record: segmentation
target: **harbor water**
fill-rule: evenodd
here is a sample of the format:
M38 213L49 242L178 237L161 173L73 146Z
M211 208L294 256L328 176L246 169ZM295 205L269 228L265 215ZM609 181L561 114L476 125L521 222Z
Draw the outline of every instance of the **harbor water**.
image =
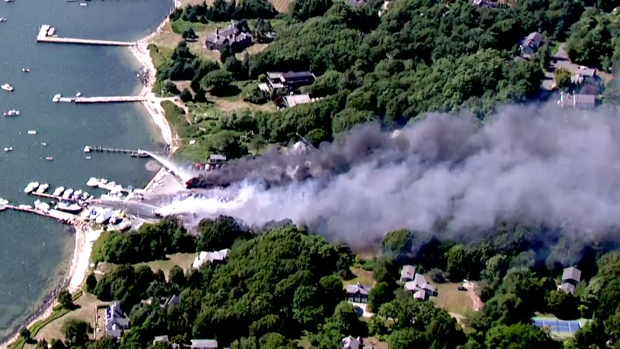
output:
M35 199L24 194L23 189L31 181L49 183L52 191L57 186L86 190L85 182L91 177L103 177L126 186L142 186L155 174L145 168L148 160L132 158L125 154L83 153L84 146L90 145L131 149L161 150L161 137L140 104L77 105L69 103L52 103L52 97L59 93L71 98L78 90L85 96L137 95L142 86L138 75L140 67L126 47L87 46L37 43L36 37L42 23L55 27L57 36L64 37L126 41L135 41L155 30L173 6L172 0L89 1L88 6L57 0L17 0L10 3L0 2L0 16L9 19L0 24L0 84L8 83L14 87L14 92L0 91L0 113L14 108L22 113L15 117L0 117L0 196L16 204L32 204ZM0 341L21 325L28 316L33 314L67 271L72 254L74 237L67 228L50 219L20 212L0 211ZM29 135L28 130L37 130L37 135ZM13 151L3 152L4 147L12 147ZM28 73L22 72L22 68L31 69ZM45 157L53 157L53 161L46 161Z

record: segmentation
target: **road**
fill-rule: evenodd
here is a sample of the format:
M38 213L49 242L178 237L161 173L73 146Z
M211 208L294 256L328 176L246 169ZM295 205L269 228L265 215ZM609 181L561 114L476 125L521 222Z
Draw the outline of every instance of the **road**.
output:
M545 79L543 82L543 87L549 90L554 82L554 71L559 68L565 69L569 71L574 74L575 72L579 70L580 65L575 63L571 62L568 56L566 48L566 43L562 43L558 48L555 54L553 54L551 68L545 72ZM605 83L613 79L613 75L599 70L598 69L596 73Z

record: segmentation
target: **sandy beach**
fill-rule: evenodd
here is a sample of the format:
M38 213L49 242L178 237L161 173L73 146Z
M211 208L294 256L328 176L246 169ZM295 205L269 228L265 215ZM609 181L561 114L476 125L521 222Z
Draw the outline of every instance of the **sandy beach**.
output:
M57 291L65 287L72 293L76 292L84 282L89 266L93 245L100 235L102 230L93 231L87 223L77 223L75 226L75 243L74 252L69 272L65 280L57 290L55 290L50 299L39 310L35 315L28 319L26 327L30 327L35 323L44 319L50 316L56 303L54 298ZM158 35L169 20L167 17L158 27L154 32L137 42L137 46L130 48L130 51L147 71L148 75L147 84L145 84L140 93L140 96L147 96L148 100L142 103L153 120L160 130L164 140L167 144L171 145L171 151L175 150L172 131L165 117L164 111L160 104L164 100L174 100L171 98L159 98L152 91L156 78L156 70L150 56L148 45L151 40ZM17 332L8 340L0 344L0 349L5 349L12 343L20 337ZM174 1L175 7L181 6L179 2Z

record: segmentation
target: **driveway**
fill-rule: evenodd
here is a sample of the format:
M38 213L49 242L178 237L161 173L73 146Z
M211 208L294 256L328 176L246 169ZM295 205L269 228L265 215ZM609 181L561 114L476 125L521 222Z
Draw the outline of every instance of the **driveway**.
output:
M549 90L554 82L554 71L559 68L565 69L569 71L573 74L579 69L580 65L575 63L571 62L568 56L566 48L566 43L562 43L558 48L557 52L552 56L552 61L551 68L545 72L545 79L543 82L543 87ZM613 79L613 75L599 70L597 68L596 75L599 76L605 83Z

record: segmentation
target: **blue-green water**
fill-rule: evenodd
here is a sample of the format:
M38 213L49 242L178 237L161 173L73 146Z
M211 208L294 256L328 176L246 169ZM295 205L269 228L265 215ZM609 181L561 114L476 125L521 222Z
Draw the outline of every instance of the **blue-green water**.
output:
M48 24L56 28L58 37L69 37L132 41L145 36L156 28L173 6L172 0L140 0L92 1L82 8L79 3L60 0L17 0L12 3L0 3L0 16L9 20L0 24L0 84L9 83L16 89L11 93L0 90L0 113L14 108L22 112L18 117L0 117L0 148L13 147L13 152L0 152L0 196L15 203L32 204L34 198L24 195L23 188L31 181L50 183L52 189L57 186L86 189L85 183L91 176L104 177L124 185L143 186L153 174L145 169L146 161L118 154L92 153L92 160L86 160L83 151L84 145L97 145L133 149L156 149L161 140L141 105L78 105L50 102L57 92L70 97L78 90L85 96L134 95L141 87L136 75L140 68L127 48L36 43L36 36L41 25ZM6 211L0 213L0 339L13 330L40 306L44 297L59 281L59 277L66 272L67 262L73 251L73 235L55 221L30 214ZM28 130L38 130L38 135L27 135ZM21 68L29 68L31 73L22 73ZM53 157L54 161L45 161L45 157Z

